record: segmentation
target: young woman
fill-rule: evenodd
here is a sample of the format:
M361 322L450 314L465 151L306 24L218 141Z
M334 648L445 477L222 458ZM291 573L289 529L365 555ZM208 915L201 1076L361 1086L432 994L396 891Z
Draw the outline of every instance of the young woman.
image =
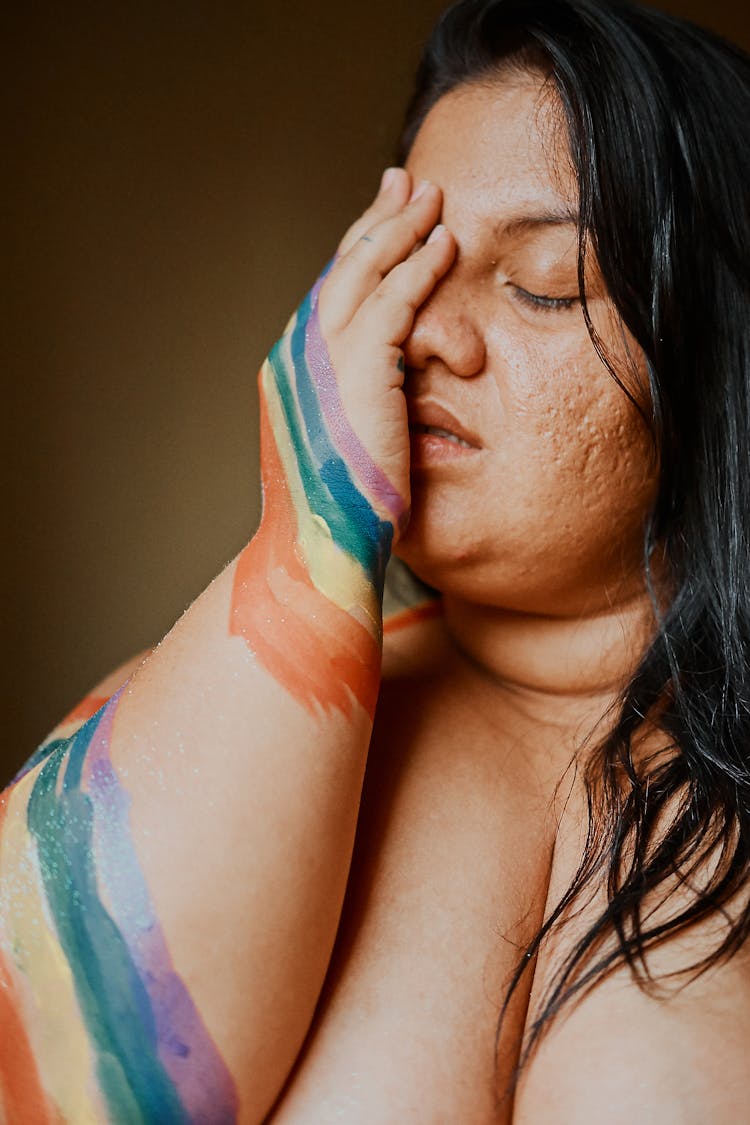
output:
M258 533L147 657L120 671L54 733L4 795L0 834L2 1101L9 1122L497 1122L740 1122L750 1099L750 967L747 962L750 807L749 300L750 65L740 51L689 25L645 8L581 0L462 0L444 14L425 50L396 163L261 367L263 518ZM385 569L392 552L426 585L406 609L382 619Z

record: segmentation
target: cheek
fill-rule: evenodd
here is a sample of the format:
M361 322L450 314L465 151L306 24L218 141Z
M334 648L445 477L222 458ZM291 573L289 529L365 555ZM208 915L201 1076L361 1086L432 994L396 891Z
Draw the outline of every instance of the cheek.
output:
M621 581L622 575L640 573L644 519L655 495L657 477L649 435L643 420L593 350L588 337L531 345L515 336L515 348L496 349L482 405L497 437L474 480L456 485L437 484L414 492L413 522L398 552L428 582L466 597L557 613L562 605L577 605L574 592Z
M624 532L629 524L641 528L642 518L650 503L656 481L649 436L639 413L607 372L600 369L588 384L583 380L570 381L551 408L551 423L548 430L551 469L558 484L560 502L579 511L592 534L597 525L612 534L617 525Z
M571 349L563 356L536 356L534 364L527 361L524 387L510 387L509 412L515 416L519 438L523 439L527 478L534 486L535 498L550 513L554 510L585 520L616 519L619 524L626 513L638 514L638 523L654 492L655 474L649 435L639 414L588 344L588 349Z

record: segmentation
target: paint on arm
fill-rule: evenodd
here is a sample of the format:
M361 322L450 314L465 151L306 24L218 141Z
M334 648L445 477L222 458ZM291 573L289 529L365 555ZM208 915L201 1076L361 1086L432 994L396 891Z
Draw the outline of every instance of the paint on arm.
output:
M233 1122L239 1105L233 1079L170 955L132 839L126 773L109 758L123 687L90 715L76 714L34 755L2 798L3 822L0 831L0 1008L0 1087L4 1107L13 1122L127 1123ZM357 708L371 722L379 687L383 576L395 528L403 520L405 504L368 455L344 414L317 319L318 282L260 371L264 510L260 530L238 559L233 580L228 632L241 637L292 699L317 719L332 709L352 718Z
M110 762L109 748L120 695L119 691L69 739L48 743L45 754L3 795L0 843L0 972L2 976L0 1081L6 1113L13 1122L144 1122L236 1121L237 1101L233 1080L172 961L129 833L129 793Z
M313 713L334 708L349 716L356 700L372 719L379 685L382 632L382 588L394 530L404 519L405 503L366 451L346 417L318 319L317 299L326 270L296 312L261 370L261 437L264 507L259 533L240 557L235 575L229 632L242 636L270 673L300 703Z
M109 673L86 694L56 725L46 737L34 755L26 763L21 772L25 772L44 756L47 748L53 740L71 738L81 725L97 712L107 701L130 677L151 653L153 649L149 648L131 657Z

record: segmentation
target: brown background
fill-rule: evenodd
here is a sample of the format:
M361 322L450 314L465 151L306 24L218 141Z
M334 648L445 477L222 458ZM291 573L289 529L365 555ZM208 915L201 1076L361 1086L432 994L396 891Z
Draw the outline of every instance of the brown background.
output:
M392 153L419 48L444 0L312 4L266 0L219 4L149 2L17 6L5 23L8 124L3 156L7 217L4 448L8 456L4 591L2 777L22 762L57 719L106 671L157 639L253 533L259 514L255 375L261 361L350 222L365 208ZM750 49L750 11L727 0L672 0L660 6L712 26Z

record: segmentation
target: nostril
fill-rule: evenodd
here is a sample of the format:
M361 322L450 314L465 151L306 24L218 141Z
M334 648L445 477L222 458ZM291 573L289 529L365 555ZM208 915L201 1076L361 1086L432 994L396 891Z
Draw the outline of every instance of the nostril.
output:
M453 288L443 294L439 285L416 310L410 331L401 345L404 356L407 377L410 369L422 369L433 360L440 361L456 375L469 376L477 374L484 364L486 352L484 334L484 324L479 314L472 309L458 291Z

